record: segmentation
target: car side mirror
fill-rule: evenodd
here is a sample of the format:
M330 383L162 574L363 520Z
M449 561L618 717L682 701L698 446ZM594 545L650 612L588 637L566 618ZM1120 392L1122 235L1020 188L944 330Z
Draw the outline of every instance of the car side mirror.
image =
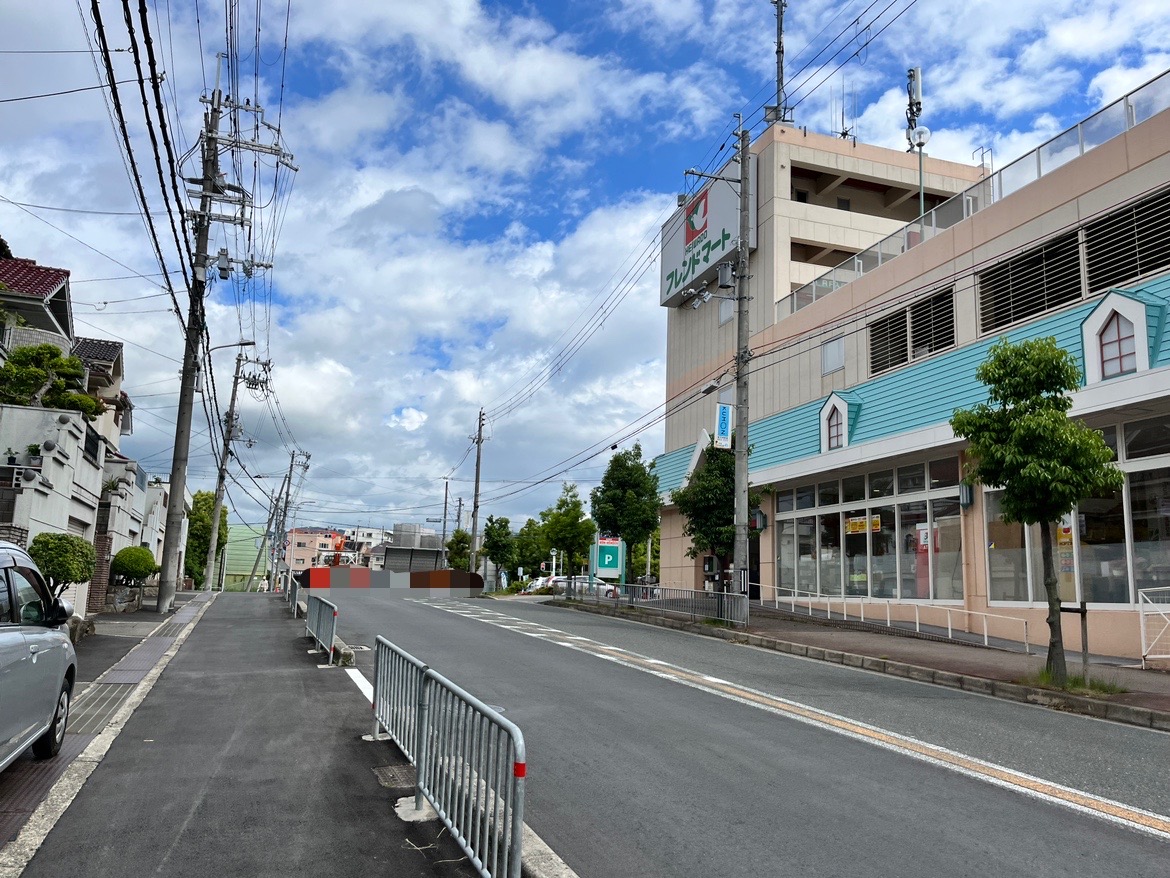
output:
M68 622L70 618L74 615L74 606L68 601L58 597L54 602L50 616L53 624L59 625Z

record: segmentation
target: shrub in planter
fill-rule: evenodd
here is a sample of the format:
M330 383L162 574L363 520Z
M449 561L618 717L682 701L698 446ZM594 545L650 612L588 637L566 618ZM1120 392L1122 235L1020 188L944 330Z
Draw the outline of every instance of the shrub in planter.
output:
M145 580L157 573L160 569L149 549L142 547L128 547L119 551L111 561L110 572L115 581L121 585L136 587L142 586Z

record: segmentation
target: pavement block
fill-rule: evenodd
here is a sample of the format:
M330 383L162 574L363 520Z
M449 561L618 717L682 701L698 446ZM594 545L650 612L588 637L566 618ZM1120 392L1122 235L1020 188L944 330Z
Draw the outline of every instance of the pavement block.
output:
M910 665L906 667L908 671L907 675L909 679L921 682L934 683L936 671L932 669L924 668Z
M849 653L842 653L842 663L851 667L863 667L864 657Z
M824 651L823 660L830 662L841 664L843 661L843 652L836 650L825 649Z
M994 695L993 688L993 681L989 679L967 676L962 676L962 690L991 696Z
M867 670L882 673L886 673L887 669L887 662L883 659L868 657L862 657L862 662L861 667Z
M933 681L936 684L952 688L963 689L963 675L940 671L935 671Z
M906 677L910 677L910 673L913 666L900 662L886 661L886 673L895 676Z
M999 681L993 681L992 692L995 696L1011 700L1022 702L1027 702L1038 693L1030 687Z
M1151 727L1163 731L1170 732L1170 713L1159 711L1151 711Z

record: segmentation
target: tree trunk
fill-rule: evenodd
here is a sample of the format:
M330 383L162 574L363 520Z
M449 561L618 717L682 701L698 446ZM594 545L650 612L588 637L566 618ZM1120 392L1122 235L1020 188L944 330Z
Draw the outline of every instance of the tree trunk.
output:
M1048 606L1047 620L1050 632L1050 636L1046 667L1054 684L1059 687L1065 687L1067 680L1067 673L1063 641L1061 613L1061 600L1058 588L1058 579L1054 563L1051 526L1050 522L1040 522L1044 583Z

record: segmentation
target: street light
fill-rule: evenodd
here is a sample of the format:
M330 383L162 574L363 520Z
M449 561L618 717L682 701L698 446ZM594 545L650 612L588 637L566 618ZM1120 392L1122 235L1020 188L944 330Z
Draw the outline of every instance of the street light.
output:
M925 211L924 188L923 149L927 142L928 143L931 136L930 130L924 126L916 126L912 132L912 141L918 152L919 162L919 187L920 217L924 217Z

